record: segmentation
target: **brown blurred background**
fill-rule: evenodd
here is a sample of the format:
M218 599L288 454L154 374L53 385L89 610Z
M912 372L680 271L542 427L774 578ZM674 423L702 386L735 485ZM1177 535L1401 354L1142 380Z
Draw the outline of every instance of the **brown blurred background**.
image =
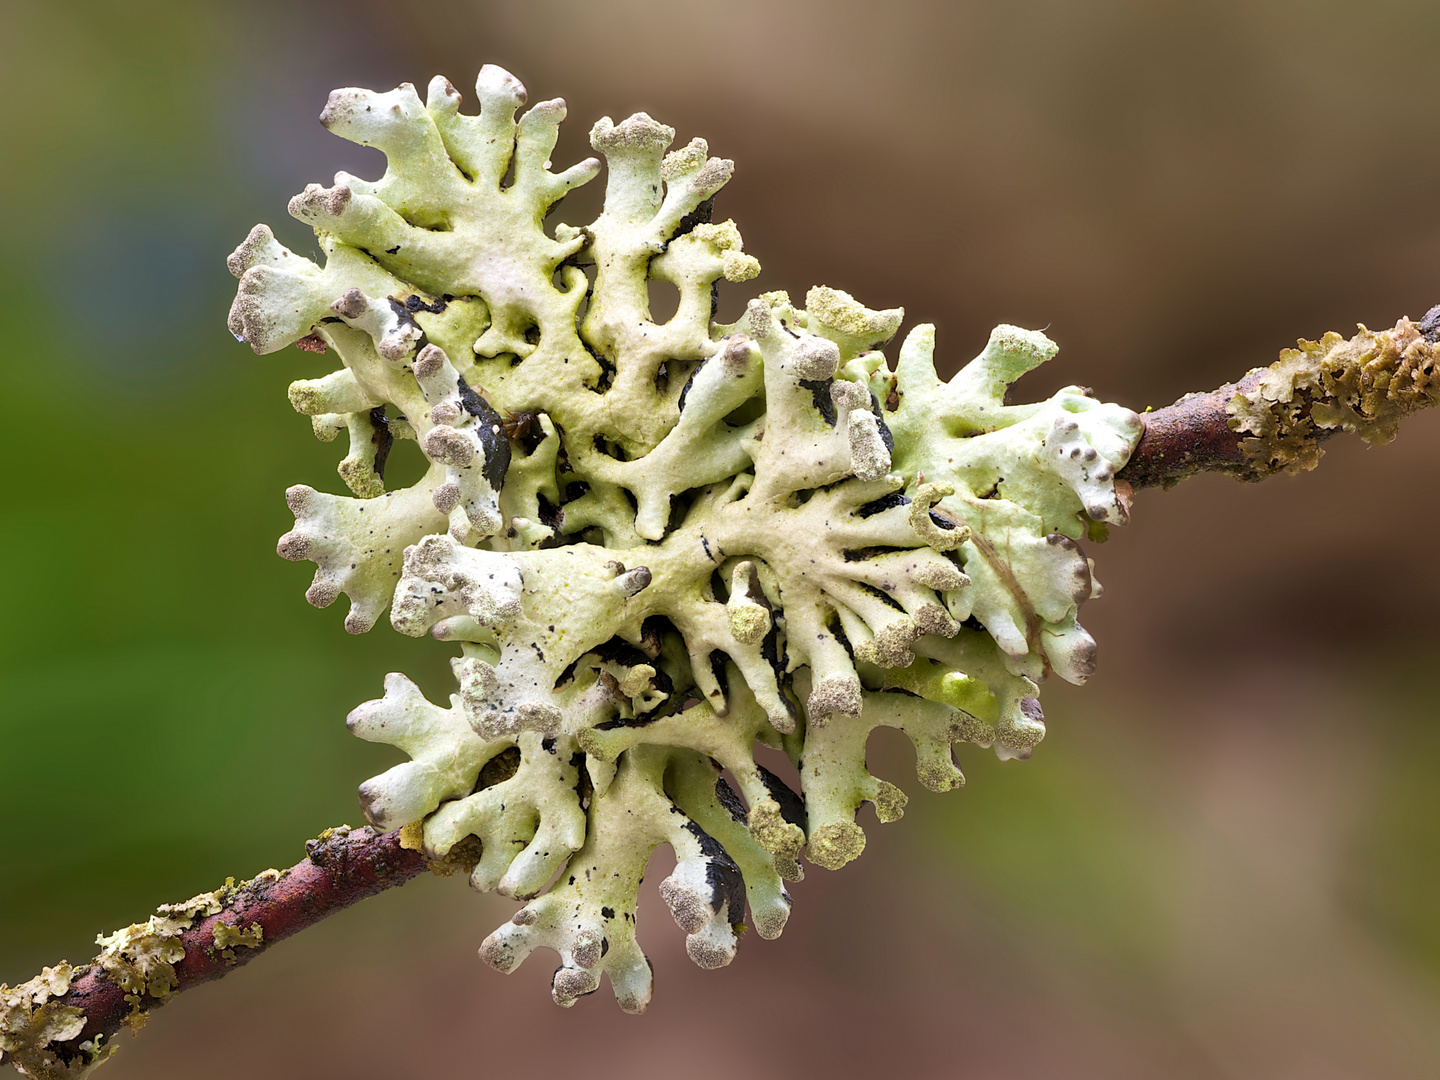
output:
M259 359L225 334L226 254L261 219L301 252L314 243L283 211L287 196L341 168L374 176L380 157L330 136L314 121L329 89L449 77L463 90L490 61L571 107L556 166L587 156L590 123L643 109L738 163L716 210L737 220L769 290L825 283L940 326L940 357L953 368L975 353L997 321L1049 328L1061 356L1021 385L1033 397L1075 381L1136 409L1219 384L1302 336L1419 316L1440 298L1440 97L1434 75L1440 8L1420 2L819 2L234 2L9 0L0 37L0 378L7 393L8 478L0 531L0 978L14 982L167 901L300 857L302 838L358 814L353 786L395 759L346 735L342 717L398 668L445 693L445 650L380 629L357 641L301 599L310 570L274 558L288 483L335 487L335 447L316 445L283 390L324 363L292 350ZM1434 675L1440 416L1424 415L1381 450L1337 440L1316 474L1249 487L1211 476L1138 499L1133 523L1092 553L1108 591L1081 614L1103 649L1091 686L1044 688L1051 735L1028 764L963 752L969 788L944 797L919 790L904 741L876 737L871 768L913 792L905 820L871 832L865 857L838 875L812 868L782 941L747 940L730 969L699 973L654 896L641 916L658 992L644 1018L621 1016L607 989L564 1012L548 1001L549 958L539 954L508 980L481 966L473 949L514 905L430 878L370 901L164 1009L103 1075L124 1078L382 1078L583 1073L589 1077L937 1077L1412 1078L1440 1076L1440 740ZM559 213L578 223L598 206L597 182ZM748 293L731 288L720 314L736 312Z

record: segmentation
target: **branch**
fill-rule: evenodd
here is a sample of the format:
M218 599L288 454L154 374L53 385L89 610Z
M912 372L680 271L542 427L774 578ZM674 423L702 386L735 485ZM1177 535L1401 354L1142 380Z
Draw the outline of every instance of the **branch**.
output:
M79 1077L114 1051L111 1039L123 1025L138 1031L152 1010L182 990L219 978L279 941L367 897L405 883L428 869L444 875L473 868L479 851L459 846L445 861L427 862L412 827L388 833L341 827L307 843L308 858L285 872L267 871L252 880L161 908L148 921L99 939L103 951L79 970L64 962L12 990L0 984L0 1057L28 1076L50 1080ZM1376 333L1364 329L1348 340L1334 333L1283 352L1276 363L1208 393L1187 395L1170 406L1144 414L1145 432L1118 478L1134 487L1168 487L1200 471L1225 472L1247 481L1313 468L1321 456L1320 444L1345 429L1371 442L1389 442L1404 415L1440 403L1440 309L1437 305L1417 326L1404 317L1392 329Z
M365 898L410 880L428 869L444 875L474 866L461 855L439 862L428 862L404 829L382 834L371 828L354 830L341 826L307 842L307 858L285 872L270 870L236 886L231 880L220 889L177 905L162 905L148 921L99 939L103 951L89 964L77 970L64 962L12 990L0 984L0 1047L0 1063L7 1060L24 1074L39 1079L80 1077L115 1050L110 1041L123 1025L137 1032L152 1010L180 991L222 977L281 940Z
M1257 481L1282 471L1292 473L1314 468L1321 455L1320 444L1343 430L1358 432L1370 444L1393 440L1401 417L1440 403L1436 342L1440 339L1440 307L1435 307L1416 325L1404 317L1392 329L1375 333L1364 328L1348 341L1333 333L1282 352L1279 360L1266 369L1254 369L1240 380L1207 393L1191 394L1164 408L1142 414L1147 427L1131 457L1116 476L1135 487L1169 487L1200 471L1224 472L1246 481Z

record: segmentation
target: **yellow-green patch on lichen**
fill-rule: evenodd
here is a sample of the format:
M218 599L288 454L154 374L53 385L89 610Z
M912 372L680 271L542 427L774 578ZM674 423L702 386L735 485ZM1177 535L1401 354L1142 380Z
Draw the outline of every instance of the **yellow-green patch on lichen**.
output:
M810 861L825 868L833 870L838 869L857 858L863 852L866 842L865 832L854 822L844 821L828 823L816 830L810 839L807 854Z
M805 834L801 828L785 820L778 805L772 800L757 801L749 816L749 832L764 849L782 859L792 861L800 854L805 842Z
M424 851L423 832L423 821L416 821L400 828L398 838L400 847L405 850Z

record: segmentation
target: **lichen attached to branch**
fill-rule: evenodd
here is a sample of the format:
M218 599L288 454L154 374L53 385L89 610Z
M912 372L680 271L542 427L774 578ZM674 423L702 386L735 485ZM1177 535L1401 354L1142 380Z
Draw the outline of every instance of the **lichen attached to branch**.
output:
M661 889L696 964L728 964L747 916L763 938L782 932L804 859L837 869L864 849L855 811L869 801L884 822L902 815L906 795L865 768L867 738L877 726L897 727L915 743L920 782L941 791L962 783L951 746L969 741L1023 759L1045 734L1037 685L1052 673L1079 684L1095 669L1095 643L1076 620L1079 606L1100 591L1079 542L1097 528L1126 521L1126 488L1115 481L1143 428L1136 414L1069 386L1043 402L1007 404L1012 383L1056 352L1044 334L1006 326L950 381L936 375L933 326L912 328L893 368L881 350L903 323L901 310L871 310L838 288L813 287L800 305L781 291L756 296L733 325L714 322L716 288L760 272L733 222L712 222L714 200L734 171L699 138L669 153L676 131L643 114L595 124L590 141L608 168L603 212L589 224L545 226L565 192L601 171L598 158L550 171L563 102L547 101L519 114L525 90L508 72L486 66L476 84L480 112L467 115L448 80L434 79L423 102L409 84L389 93L337 90L320 118L335 133L385 152L389 168L373 183L342 174L295 197L290 213L317 231L324 267L284 248L260 225L229 260L240 282L230 327L262 354L293 343L340 358L339 370L294 384L290 399L323 439L348 432L344 495L291 488L296 527L279 543L282 556L318 564L307 598L319 607L348 594L347 631L366 632L388 606L396 630L449 643L458 685L448 704L432 704L401 674L349 717L356 735L395 746L410 758L360 787L367 819L417 838L433 857L479 841L471 884L525 901L510 923L484 941L482 958L508 972L539 946L560 953L553 998L567 1006L608 977L623 1008L639 1012L651 998L651 973L635 934L637 888L655 849L668 845L677 862ZM389 456L419 453L428 471L410 488L385 490ZM650 307L653 288L679 291L676 314L659 321ZM756 760L761 744L789 757L788 782Z
M1247 462L1257 476L1277 471L1294 473L1314 468L1322 454L1318 437L1341 430L1357 434L1370 445L1388 443L1396 437L1401 418L1440 402L1440 366L1434 346L1408 318L1403 318L1391 329L1373 333L1361 324L1358 333L1347 340L1333 330L1317 341L1299 340L1298 348L1284 350L1276 362L1260 373L1256 385L1237 390L1226 407L1232 430L1248 435L1240 442Z
M124 1026L138 1032L153 1011L182 990L221 977L279 941L364 898L407 881L429 869L441 875L470 871L475 859L474 843L459 843L446 859L428 860L397 833L382 834L369 827L354 830L341 825L306 843L307 859L285 871L269 870L238 884L229 878L224 886L181 903L162 905L145 921L97 938L101 952L80 969L63 962L12 989L0 983L0 1061L37 1080L75 1080L113 1053L115 1036Z
M1187 394L1172 405L1142 414L1146 429L1118 477L1129 487L1171 486L1200 472L1224 472L1244 481L1256 481L1281 473L1294 473L1314 468L1323 453L1322 443L1342 431L1355 432L1372 445L1393 440L1404 416L1440 403L1436 342L1440 339L1440 307L1432 308L1417 325L1402 317L1393 329L1376 333L1363 327L1348 341L1332 331L1317 342L1302 340L1267 368L1254 368L1239 381L1210 392Z
M45 967L39 975L13 988L0 984L0 1052L0 1059L12 1065L23 1075L39 1080L70 1080L84 1076L113 1052L113 1047L96 1038L79 1044L72 1053L65 1053L61 1047L78 1039L86 1025L86 1014L79 1008L63 1001L77 972L69 963L63 961L54 967Z

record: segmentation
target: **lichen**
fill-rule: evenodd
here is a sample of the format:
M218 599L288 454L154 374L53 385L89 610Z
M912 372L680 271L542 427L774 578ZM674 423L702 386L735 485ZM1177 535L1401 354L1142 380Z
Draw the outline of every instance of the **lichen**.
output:
M1077 542L1128 516L1114 479L1142 432L1138 416L1071 386L1038 403L1007 404L1013 383L1057 351L1044 334L1002 325L977 358L946 382L935 372L933 326L912 328L892 369L881 349L902 325L902 310L871 310L838 288L811 288L802 306L774 290L751 300L735 324L716 323L716 287L760 272L733 222L712 222L713 200L734 170L699 138L667 154L676 132L644 114L595 124L590 141L608 166L603 212L587 225L544 224L565 192L599 174L599 159L550 171L563 102L542 102L516 118L525 90L508 72L486 66L478 77L479 115L462 114L454 86L437 77L423 102L410 84L389 93L337 90L320 118L331 131L386 153L384 177L308 187L289 208L316 231L324 266L289 251L258 225L228 262L240 283L230 329L260 354L291 344L341 360L338 371L292 385L289 398L323 440L347 432L350 448L338 469L349 496L295 486L286 495L297 520L278 552L318 564L307 598L318 607L349 596L348 632L367 632L387 609L397 631L450 643L457 691L437 705L400 673L348 718L356 736L396 746L410 758L360 786L365 816L448 869L464 864L472 884L525 902L480 948L485 961L508 972L539 946L559 953L552 996L567 1006L608 977L623 1009L645 1008L652 974L636 938L637 889L655 849L669 845L677 862L660 889L699 966L728 964L747 918L764 939L784 930L803 860L837 869L864 849L855 811L869 801L883 822L902 816L905 793L866 770L866 741L875 727L897 727L915 744L919 782L936 791L962 785L953 744L991 746L1002 757L1027 757L1045 733L1037 685L1051 673L1079 684L1094 670L1095 645L1075 616L1100 589ZM387 491L384 465L411 442L427 468L416 484ZM649 305L652 281L679 291L676 314L657 322ZM757 743L784 753L798 786L760 764Z
M147 920L96 938L101 949L94 961L116 985L123 989L134 1008L130 1022L136 1029L143 1024L147 998L163 1002L176 991L178 979L173 965L185 956L185 948L180 935L198 919L221 912L226 892L233 884L232 878L224 889L198 895L183 903L162 905Z
M236 959L234 947L257 948L262 944L264 939L263 930L259 923L252 922L248 928L219 919L213 926L213 943L226 961L233 963Z
M45 967L39 975L13 988L0 984L0 1060L12 1065L20 1074L39 1080L75 1080L86 1075L113 1052L113 1046L87 1039L75 1049L60 1046L79 1037L87 1020L81 1009L58 1003L80 971L63 961L54 967Z
M1347 340L1333 330L1317 341L1300 340L1297 348L1282 351L1277 362L1262 371L1254 390L1234 393L1226 407L1231 429L1249 435L1240 442L1248 463L1258 477L1281 471L1296 473L1315 468L1323 452L1317 441L1318 432L1342 430L1359 434L1369 445L1388 443L1396 437L1400 420L1410 413L1440 403L1440 366L1433 343L1406 317L1393 328L1375 333L1359 324L1358 333Z

